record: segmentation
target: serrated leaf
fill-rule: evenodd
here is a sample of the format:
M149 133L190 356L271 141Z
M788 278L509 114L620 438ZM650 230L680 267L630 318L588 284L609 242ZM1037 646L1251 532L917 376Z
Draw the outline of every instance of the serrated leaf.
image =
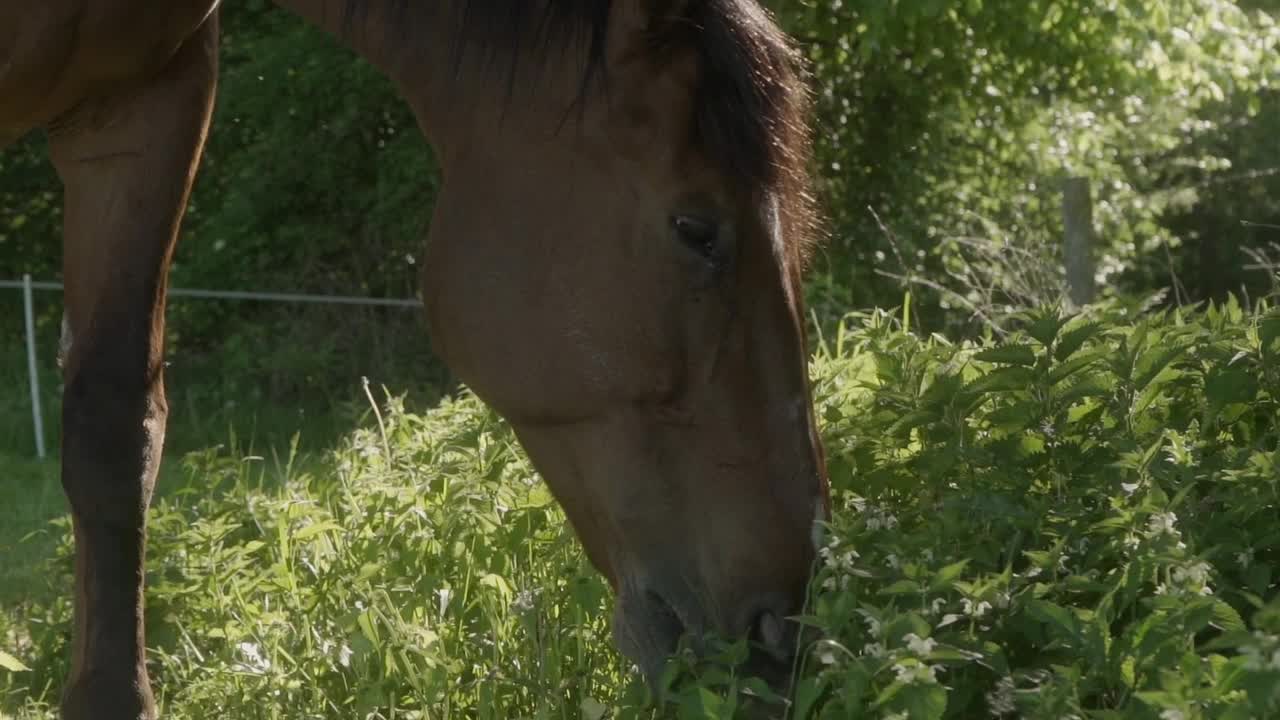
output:
M1137 361L1136 366L1138 374L1134 381L1135 389L1142 390L1162 373L1169 363L1187 351L1186 345L1174 345L1176 346L1156 349L1143 354Z
M1237 611L1228 604L1220 600L1215 600L1213 605L1212 622L1216 627L1225 632L1240 632L1246 630L1246 626L1243 620Z
M966 392L979 393L1024 390L1032 386L1035 380L1034 372L1027 367L1010 366L1000 368L972 382L964 388Z
M1035 599L1030 601L1027 606L1028 610L1032 616L1058 629L1061 633L1065 633L1070 639L1077 639L1080 633L1080 626L1075 616L1067 608L1042 600Z
M1034 366L1036 362L1035 351L1027 344L1006 344L990 348L977 353L973 356L975 360L1008 365Z
M1160 394L1164 385L1183 376L1182 372L1174 368L1166 367L1147 385L1143 388L1134 402L1132 413L1139 414L1145 412Z
M1031 402L1017 402L988 413L987 420L991 424L993 429L1002 433L1012 433L1021 431L1040 418L1039 406Z
M1072 329L1061 335L1058 339L1054 351L1054 358L1060 361L1064 361L1077 351L1087 341L1101 332L1103 328L1101 324L1095 322L1091 322Z
M1112 389L1103 377L1086 377L1071 386L1060 394L1055 395L1055 400L1064 405L1070 405L1087 397L1104 397L1111 394Z
M963 573L969 562L968 558L945 566L936 572L930 583L929 590L934 591L950 587L953 582Z
M887 432L891 435L895 435L906 429L916 428L926 426L942 417L938 413L926 410L917 410L906 415L900 418L889 427Z
M1205 393L1212 406L1219 409L1229 404L1248 402L1255 397L1257 390L1257 380L1255 376L1242 368L1233 367L1229 368L1220 368L1208 376L1205 381Z
M1056 312L1050 311L1032 318L1027 328L1028 334L1043 345L1047 346L1051 344L1061 329L1066 323L1066 319L1059 316Z
M1103 358L1111 352L1106 348L1092 348L1052 367L1048 375L1050 384L1056 384Z

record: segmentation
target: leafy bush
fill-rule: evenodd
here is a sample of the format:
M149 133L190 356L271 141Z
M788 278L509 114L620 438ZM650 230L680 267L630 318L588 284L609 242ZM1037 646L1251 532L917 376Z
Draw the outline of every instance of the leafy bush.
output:
M1280 567L1280 534L1275 523L1280 483L1280 312L1248 319L1235 303L1199 315L1172 313L1127 323L1104 317L1028 316L1024 333L1004 341L963 347L903 333L881 312L868 317L817 364L838 505L812 617L831 637L818 647L819 669L805 681L804 695L822 698L824 717L847 717L871 710L920 717L1020 717L1233 718L1280 716L1280 614L1274 568ZM851 374L847 357L861 365Z
M1032 249L1061 246L1061 180L1069 175L1087 177L1096 199L1098 273L1110 288L1147 291L1169 283L1169 256L1194 237L1230 245L1214 257L1212 273L1238 275L1245 258L1234 246L1250 238L1239 232L1239 221L1270 222L1280 208L1262 189L1276 167L1276 112L1262 112L1280 69L1280 36L1274 0L1244 4L1229 0L1113 0L1102 3L1007 0L916 2L778 0L772 4L801 41L814 69L819 128L816 148L824 206L829 211L832 241L818 268L833 277L810 293L819 308L883 307L900 289L879 271L938 280L957 263L947 238L972 238ZM930 290L918 290L930 327L958 326L965 318L937 312L938 297ZM1174 270L1194 272L1198 256L1190 253ZM1193 290L1238 291L1238 285L1196 285ZM899 239L896 253L885 227Z
M1051 312L1028 315L1015 336L966 344L911 334L886 312L850 316L820 349L812 367L833 482L834 511L805 621L825 632L803 655L792 718L1280 718L1280 526L1280 312L1264 308L1252 316L1231 304L1131 319L1121 309L1065 318ZM320 466L304 472L286 460L270 472L256 459L214 450L187 456L190 485L161 499L152 513L149 610L152 670L168 717L598 718L635 717L725 718L768 692L722 663L673 661L665 710L656 711L609 643L607 588L586 564L560 513L501 423L472 397L461 397L418 417L394 402ZM61 551L49 561L52 592L0 617L0 640L32 671L0 673L0 702L37 718L65 669L70 545L63 520ZM724 659L740 655L741 646L726 645Z

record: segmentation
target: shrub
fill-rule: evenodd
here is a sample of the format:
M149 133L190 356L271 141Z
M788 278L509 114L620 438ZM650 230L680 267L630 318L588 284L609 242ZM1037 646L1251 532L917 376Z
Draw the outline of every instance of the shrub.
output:
M1052 312L1029 314L1009 338L962 344L910 334L887 312L850 316L817 352L812 371L829 454L834 506L805 622L825 632L800 658L793 718L1280 718L1280 604L1275 589L1280 559L1280 429L1280 312L1263 308L1251 315L1233 304L1131 319L1118 309L1067 318ZM152 515L149 610L152 671L168 717L590 718L635 717L725 718L768 691L727 664L679 658L670 665L665 709L658 711L608 641L608 590L584 560L562 516L500 420L465 395L422 415L407 414L396 401L324 462L305 472L287 459L270 472L259 459L213 449L186 457L191 484L159 500ZM0 637L32 671L0 674L0 699L35 716L65 670L70 546L62 520L63 545L49 561L54 600L32 602L0 619ZM741 656L741 645L725 645L722 660Z

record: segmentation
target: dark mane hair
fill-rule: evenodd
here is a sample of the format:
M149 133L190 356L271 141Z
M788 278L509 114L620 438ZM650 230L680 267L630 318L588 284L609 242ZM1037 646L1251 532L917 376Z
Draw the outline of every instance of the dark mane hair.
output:
M769 15L755 0L651 0L657 9L649 45L657 55L678 42L696 50L700 68L695 100L697 137L711 157L726 173L747 183L750 191L775 198L785 242L803 263L808 256L816 226L810 174L810 99L800 56ZM607 88L608 25L616 0L455 0L451 12L454 63L459 64L469 55L507 64L509 82L514 80L517 63L542 63L572 44L586 48L587 62L582 81L582 99L598 79ZM368 0L347 0L348 19L365 5ZM395 0L402 7L412 0Z

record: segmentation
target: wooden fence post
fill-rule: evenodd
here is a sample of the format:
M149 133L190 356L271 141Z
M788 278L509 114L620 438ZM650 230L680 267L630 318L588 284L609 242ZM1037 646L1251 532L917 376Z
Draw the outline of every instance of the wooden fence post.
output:
M1076 307L1088 304L1094 299L1093 222L1092 203L1087 179L1080 177L1068 177L1064 183L1063 199L1064 237L1064 257L1070 303Z

